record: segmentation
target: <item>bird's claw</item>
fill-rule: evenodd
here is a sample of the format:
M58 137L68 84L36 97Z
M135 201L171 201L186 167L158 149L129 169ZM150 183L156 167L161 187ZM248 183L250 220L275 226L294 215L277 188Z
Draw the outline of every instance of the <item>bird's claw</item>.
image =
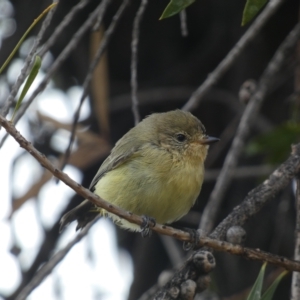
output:
M152 233L152 229L150 229L156 225L156 220L154 218L147 216L144 215L142 216L143 222L141 225L141 233L143 238L150 237Z
M186 251L193 250L197 247L199 239L200 239L200 234L198 230L187 228L185 228L185 232L186 230L190 235L192 242L185 241L183 244L183 249Z

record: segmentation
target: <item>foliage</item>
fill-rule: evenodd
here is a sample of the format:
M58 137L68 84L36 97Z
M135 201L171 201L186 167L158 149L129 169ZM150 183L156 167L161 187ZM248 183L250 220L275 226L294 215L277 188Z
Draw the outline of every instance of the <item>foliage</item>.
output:
M26 82L20 96L18 100L12 116L11 121L13 121L16 113L21 105L22 102L28 91L35 79L38 73L41 66L41 57L37 56L36 55L33 65ZM57 3L53 3L46 8L33 22L29 28L28 28L19 41L3 64L0 69L0 75L6 67L10 62L15 54L22 44L28 35L38 22L53 8L57 5Z
M297 143L300 139L300 125L298 122L288 121L278 126L270 132L261 135L255 138L247 147L246 151L249 155L262 154L266 154L267 162L273 164L277 164L286 158L290 152L290 148L291 144Z
M36 56L35 59L33 66L27 79L23 89L15 107L11 121L13 121L16 114L24 98L32 84L36 77L38 73L41 66L41 58L38 56Z
M246 25L248 23L259 13L262 8L267 2L267 0L247 0L246 4L244 8L242 20L242 26Z
M266 267L267 263L264 263L254 284L247 298L247 300L271 300L275 292L278 285L283 277L284 276L288 273L287 271L283 271L274 281L264 294L261 297L261 294L263 286L263 281Z
M246 25L248 23L260 12L263 7L267 2L267 0L247 0L246 4L244 8L242 20L242 26ZM173 16L177 14L196 1L194 0L171 0L163 12L159 20L164 19Z
M171 0L163 12L159 20L170 17L178 13L196 1L194 0Z

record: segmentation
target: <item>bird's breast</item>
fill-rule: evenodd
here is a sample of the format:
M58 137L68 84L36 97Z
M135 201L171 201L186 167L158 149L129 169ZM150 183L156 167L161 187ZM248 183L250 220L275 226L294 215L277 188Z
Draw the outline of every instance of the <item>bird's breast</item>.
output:
M149 152L134 158L115 169L110 171L102 177L95 187L95 193L104 199L124 209L139 215L147 215L155 218L158 223L170 223L180 218L188 212L195 202L200 192L203 180L204 172L203 161L198 162L187 160L185 156L174 155L154 149Z

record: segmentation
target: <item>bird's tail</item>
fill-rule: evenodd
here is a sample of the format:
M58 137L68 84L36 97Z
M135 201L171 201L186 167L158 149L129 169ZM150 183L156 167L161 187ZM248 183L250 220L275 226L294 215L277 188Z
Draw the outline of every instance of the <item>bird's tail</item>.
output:
M73 221L77 220L77 224L76 231L83 228L96 217L101 213L101 210L89 201L85 200L79 205L64 215L63 216L60 221L60 232L62 231L64 227Z

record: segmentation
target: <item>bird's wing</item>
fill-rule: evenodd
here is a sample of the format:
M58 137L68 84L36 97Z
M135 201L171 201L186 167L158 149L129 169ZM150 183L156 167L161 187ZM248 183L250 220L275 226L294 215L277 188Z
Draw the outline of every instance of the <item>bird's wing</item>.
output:
M134 156L135 157L141 155L139 150L142 148L138 145L134 147L130 146L132 144L130 143L118 143L112 151L111 153L103 163L92 181L89 188L92 192L94 190L95 186L100 179L108 172L118 167L130 159Z

